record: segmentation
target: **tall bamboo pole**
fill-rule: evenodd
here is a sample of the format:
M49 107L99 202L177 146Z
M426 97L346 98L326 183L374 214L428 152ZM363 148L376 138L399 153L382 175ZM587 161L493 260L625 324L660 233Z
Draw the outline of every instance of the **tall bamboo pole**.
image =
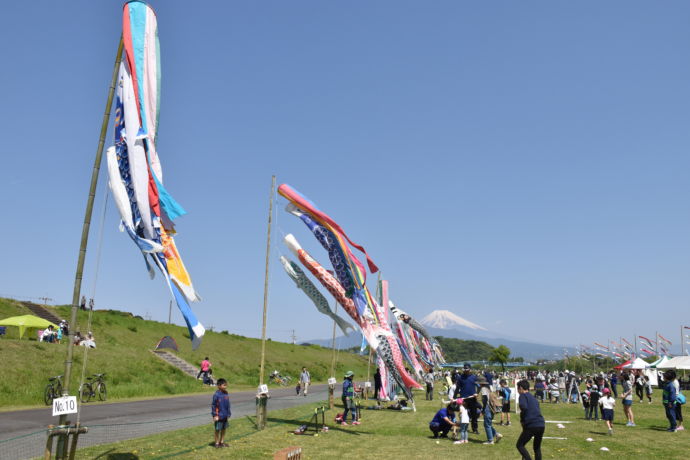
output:
M330 377L335 378L336 352L336 323L334 319L333 323L332 340L332 359ZM328 393L329 408L334 410L334 384L329 384ZM337 314L338 303L336 300L334 309L334 313Z
M117 80L119 68L123 50L123 41L121 36L120 38L114 66L101 127L100 135L92 172L89 193L86 206L74 284L68 336L63 384L63 396L68 396L71 380L71 368L73 356L73 335L76 329L77 314L83 274L83 270L89 234L91 220L102 156L110 115L111 108ZM57 452L62 452L63 445L66 441L65 436L59 436ZM61 415L59 419L59 425L65 425L67 415Z
M685 341L684 332L684 328L681 324L680 328L681 336L681 355L685 355Z
M272 178L268 218L267 245L266 253L263 310L262 335L262 340L259 381L260 386L264 384L265 359L266 337L267 312L268 296L269 270L272 220L273 204L275 189L276 178L274 174ZM266 422L267 396L264 392L257 395L257 428L261 430L265 428Z
M336 323L334 319L333 323L332 336L332 359L330 376L335 377L336 352ZM337 314L338 304L336 300L334 308L334 313Z

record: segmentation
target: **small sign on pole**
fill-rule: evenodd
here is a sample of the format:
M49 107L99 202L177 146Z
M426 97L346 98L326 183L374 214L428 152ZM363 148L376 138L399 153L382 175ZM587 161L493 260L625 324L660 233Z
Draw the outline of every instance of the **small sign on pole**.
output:
M364 381L364 387L367 388L371 388L371 383L370 381L366 381L365 383Z
M268 394L269 390L268 391L268 386L265 384L263 384L259 386L258 390L259 394Z
M66 397L55 398L53 401L53 408L52 415L57 416L67 414L77 413L77 400L76 396L64 396Z
M332 377L328 379L328 384L331 385L335 385L337 382L336 378Z

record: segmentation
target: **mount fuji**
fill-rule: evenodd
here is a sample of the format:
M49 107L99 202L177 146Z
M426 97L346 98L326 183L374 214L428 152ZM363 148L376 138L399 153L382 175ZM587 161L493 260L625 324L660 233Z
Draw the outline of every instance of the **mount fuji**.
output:
M511 351L511 356L515 357L522 356L525 360L548 359L553 359L557 357L562 357L565 349L570 353L574 352L574 348L545 344L493 332L448 310L435 310L423 318L420 323L424 325L431 335L458 339L483 341L493 346L506 345Z
M475 330L487 331L487 329L463 318L455 314L448 310L436 310L423 318L420 322L427 327L439 329L451 329L459 327L463 327Z

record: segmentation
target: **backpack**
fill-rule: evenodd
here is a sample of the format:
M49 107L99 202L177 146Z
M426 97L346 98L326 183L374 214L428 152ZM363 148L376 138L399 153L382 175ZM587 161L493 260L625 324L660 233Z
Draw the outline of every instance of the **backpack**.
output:
M334 421L337 423L342 423L343 421L343 413L338 413L335 418Z
M682 405L686 403L686 398L682 393L678 393L678 394L676 398L676 403Z
M500 402L496 393L493 392L489 394L488 402L489 406L489 407L492 413L500 412L501 406Z

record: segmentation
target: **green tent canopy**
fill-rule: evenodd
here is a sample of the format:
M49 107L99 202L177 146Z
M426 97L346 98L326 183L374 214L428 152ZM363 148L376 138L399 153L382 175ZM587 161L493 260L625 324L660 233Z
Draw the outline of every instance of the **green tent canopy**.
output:
M46 328L51 325L55 328L58 327L54 323L33 315L23 315L21 316L16 316L7 318L0 320L0 326L15 326L19 328L19 337L22 338L27 328Z

